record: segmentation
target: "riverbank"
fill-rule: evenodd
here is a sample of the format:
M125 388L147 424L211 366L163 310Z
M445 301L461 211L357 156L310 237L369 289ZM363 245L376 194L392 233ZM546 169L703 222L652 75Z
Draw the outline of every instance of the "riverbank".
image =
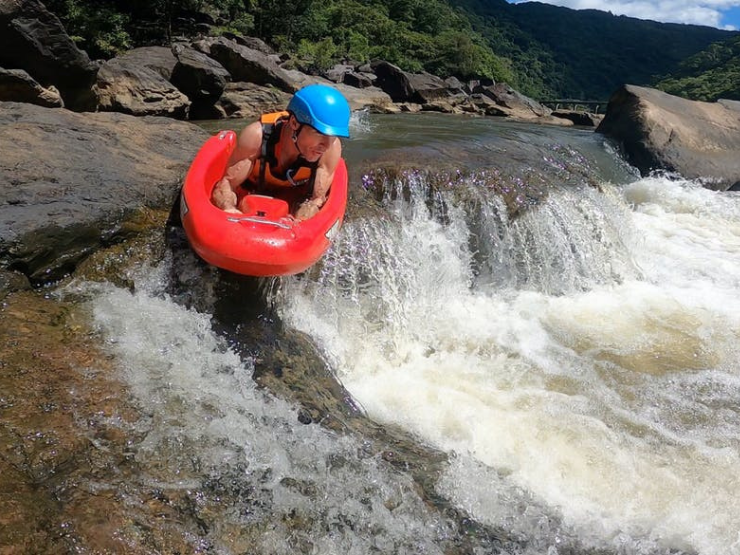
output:
M76 111L112 111L140 116L153 115L184 119L252 118L261 113L284 109L291 94L303 86L314 83L331 84L341 90L355 110L364 109L381 112L422 111L477 114L560 125L596 125L601 117L577 112L553 111L502 83L480 80L463 83L453 77L443 79L427 73L409 73L386 61L376 60L370 63L345 63L319 73L306 73L297 69L295 60L272 49L261 40L230 34L226 36L201 36L194 40L179 39L169 47L158 46L137 48L109 60L91 61L85 52L77 48L57 18L37 0L31 0L15 7L0 20L12 42L7 46L13 56L0 71L0 100L32 103L48 107L66 107ZM37 21L33 27L22 23L29 20Z

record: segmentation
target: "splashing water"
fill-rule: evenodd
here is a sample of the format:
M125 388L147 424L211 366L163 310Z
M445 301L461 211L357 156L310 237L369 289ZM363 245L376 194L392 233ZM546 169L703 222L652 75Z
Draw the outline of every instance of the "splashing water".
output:
M481 193L474 203L456 202L453 194L443 194L447 221L431 205L425 183L410 180L403 184L413 194L386 196L387 219L349 221L316 280L295 278L284 283L280 299L284 318L320 343L344 384L374 419L402 426L456 457L439 485L440 490L480 520L528 537L531 553L551 553L573 541L626 554L696 552L706 555L740 554L740 426L738 348L740 314L740 196L707 191L693 182L643 178L621 188L602 182L603 193L586 187L556 188L543 205L510 222L500 201Z
M131 431L130 449L142 472L132 477L121 497L133 506L145 491L185 492L192 502L198 520L208 532L196 537L184 527L181 536L190 538L194 553L267 553L364 554L375 551L387 553L441 553L440 540L450 536L454 524L431 513L418 495L410 478L392 472L354 438L334 434L318 426L297 424L297 409L258 389L252 379L251 361L242 361L211 329L211 317L177 305L165 294L168 265L138 269L132 277L136 284L134 293L108 284L75 283L65 293L88 296L97 326L122 367L123 376L144 416ZM127 541L126 531L118 531L123 541Z

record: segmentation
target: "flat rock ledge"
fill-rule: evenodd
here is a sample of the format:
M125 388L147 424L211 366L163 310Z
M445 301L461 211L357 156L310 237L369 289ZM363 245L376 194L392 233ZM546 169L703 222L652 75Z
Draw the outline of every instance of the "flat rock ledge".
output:
M81 260L100 247L117 242L134 233L147 209L167 209L173 203L189 164L209 133L193 124L157 117L139 118L117 113L77 113L58 108L54 109L14 102L0 102L0 181L4 185L0 191L0 269L5 272L4 284L10 282L7 271L19 273L35 284L51 281L71 272Z

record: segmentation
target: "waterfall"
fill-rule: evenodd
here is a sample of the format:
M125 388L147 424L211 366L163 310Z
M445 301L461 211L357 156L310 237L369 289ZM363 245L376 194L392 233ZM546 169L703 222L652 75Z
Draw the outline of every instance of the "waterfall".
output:
M458 187L433 191L423 173L413 172L384 185L384 218L349 221L317 277L288 279L279 294L284 319L320 343L340 379L373 419L404 428L453 456L453 463L438 487L481 521L524 535L534 553L544 553L566 539L579 538L585 545L633 554L686 552L718 555L740 552L737 533L740 430L738 349L740 250L740 205L737 197L704 190L698 184L659 177L639 179L629 185L568 186L555 181L545 203L511 218L503 202L474 176L467 179L463 196Z

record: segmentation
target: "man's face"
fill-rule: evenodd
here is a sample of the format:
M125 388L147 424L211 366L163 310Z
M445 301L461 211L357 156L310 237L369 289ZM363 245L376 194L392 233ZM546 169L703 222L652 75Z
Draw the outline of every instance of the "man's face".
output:
M317 162L321 157L332 145L337 140L337 137L323 135L309 125L303 125L299 133L300 124L295 118L291 118L294 131L298 133L297 136L296 146L304 158L309 162Z

